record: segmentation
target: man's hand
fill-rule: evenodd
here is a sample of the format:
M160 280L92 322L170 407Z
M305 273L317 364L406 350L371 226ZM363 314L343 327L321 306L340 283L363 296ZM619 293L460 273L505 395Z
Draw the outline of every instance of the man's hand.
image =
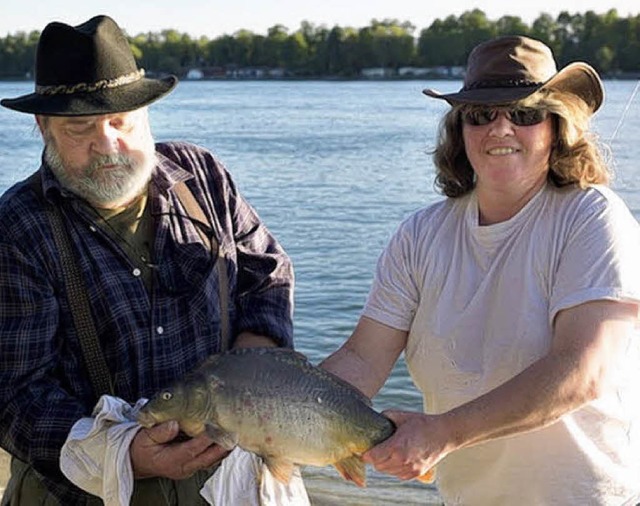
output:
M168 421L150 428L144 428L140 430L133 440L130 446L130 456L134 477L138 479L158 476L176 480L186 479L199 470L209 469L221 461L229 452L211 441L205 433L184 442L174 442L179 432L178 422Z

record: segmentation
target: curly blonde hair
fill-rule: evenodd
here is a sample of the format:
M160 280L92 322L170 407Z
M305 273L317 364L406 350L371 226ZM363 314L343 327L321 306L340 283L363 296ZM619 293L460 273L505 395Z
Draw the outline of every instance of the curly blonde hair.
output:
M595 135L589 130L591 111L585 102L576 95L551 89L543 89L516 103L502 104L498 107L517 105L523 107L532 107L544 109L551 113L554 124L555 139L550 156L548 178L549 182L558 187L574 184L584 189L591 184L609 184L612 175L605 159L605 150L598 142ZM438 132L437 144L432 154L436 170L435 186L444 195L454 198L460 197L472 191L475 186L475 173L466 155L462 132L462 111L469 105L455 103L441 121Z

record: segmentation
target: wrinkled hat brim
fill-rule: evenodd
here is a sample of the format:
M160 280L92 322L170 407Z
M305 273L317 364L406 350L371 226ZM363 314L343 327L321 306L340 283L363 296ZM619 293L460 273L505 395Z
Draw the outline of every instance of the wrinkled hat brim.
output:
M0 101L0 105L21 112L35 114L57 116L76 116L99 115L130 111L143 107L161 98L170 92L177 84L178 80L174 75L159 79L143 78L130 84L84 93L79 93L46 95L33 93L12 99L4 99Z
M590 65L580 62L574 62L565 67L544 83L531 86L524 86L464 89L454 93L444 94L432 89L422 90L425 95L435 98L445 100L452 105L459 104L496 104L507 103L521 100L534 93L544 88L551 88L572 93L580 97L590 108L593 113L600 107L604 99L604 91L602 83L596 72Z
M503 87L491 88L480 88L467 90L463 90L454 93L444 94L432 89L428 89L422 90L424 94L431 97L445 100L452 105L459 104L496 104L513 102L525 98L541 88L541 84L533 87L519 87L507 88Z

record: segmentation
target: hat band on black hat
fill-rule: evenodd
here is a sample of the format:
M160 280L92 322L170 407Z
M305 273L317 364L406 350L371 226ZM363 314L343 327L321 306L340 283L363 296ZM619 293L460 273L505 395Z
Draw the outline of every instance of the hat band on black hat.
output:
M111 79L104 79L91 83L79 83L72 85L36 85L35 90L36 94L46 96L80 93L89 93L104 89L114 88L132 83L140 80L145 74L144 69L140 69L128 74Z
M496 88L532 87L537 87L542 85L544 83L522 79L506 79L504 80L493 80L477 81L465 86L461 91L466 91L475 89Z

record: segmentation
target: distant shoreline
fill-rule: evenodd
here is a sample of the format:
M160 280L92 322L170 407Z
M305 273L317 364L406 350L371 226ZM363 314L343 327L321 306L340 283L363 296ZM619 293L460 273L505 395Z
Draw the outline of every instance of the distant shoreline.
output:
M351 81L419 81L461 81L461 78L426 77L422 76L402 77L376 77L372 78L366 77L337 77L329 76L325 77L317 76L315 77L205 77L197 79L183 78L179 78L180 82L196 82L211 81L230 82L239 81L237 82L258 81L284 81L288 82L303 81L344 82ZM33 78L11 77L0 77L0 82L33 82Z
M280 82L313 81L334 82L349 82L353 81L372 82L395 81L461 81L463 78L450 78L438 76L404 76L382 77L348 77L328 76L300 77L289 76L285 77L205 77L197 79L179 78L180 82L249 82L253 81L260 82L270 82L268 81ZM601 74L602 80L621 81L631 81L640 80L640 72L631 73ZM0 82L33 82L33 78L9 77L0 77Z

